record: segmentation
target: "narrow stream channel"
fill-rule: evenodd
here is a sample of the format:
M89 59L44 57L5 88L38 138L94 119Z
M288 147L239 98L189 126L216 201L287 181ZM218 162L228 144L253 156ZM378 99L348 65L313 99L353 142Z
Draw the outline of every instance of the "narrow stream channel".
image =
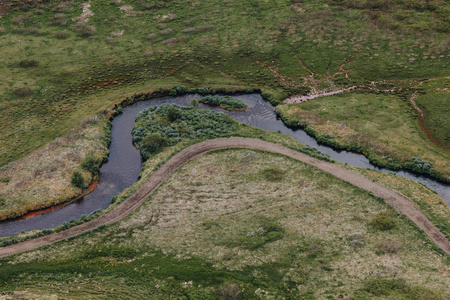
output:
M131 132L136 116L140 111L149 107L169 103L186 106L195 98L200 99L201 95L187 95L175 97L166 97L138 102L123 109L123 113L115 117L113 121L111 144L109 150L109 161L101 166L100 173L100 178L98 186L92 193L68 205L31 218L0 222L0 237L14 235L23 231L44 229L58 226L73 219L78 219L83 215L88 215L99 209L106 209L111 203L111 198L137 181L143 162L138 149L132 145ZM368 168L384 172L394 172L390 169L378 168L372 165L367 158L362 155L345 151L339 151L327 146L319 145L315 139L309 136L302 130L298 129L294 130L286 127L282 121L278 119L271 104L263 99L259 94L248 94L235 97L243 101L248 107L247 111L228 112L201 104L200 108L212 109L228 113L235 119L257 128L272 131L278 131L291 136L305 145L311 146L328 155L336 161L357 167ZM396 174L421 182L438 193L450 207L450 184L440 183L430 178L399 170Z

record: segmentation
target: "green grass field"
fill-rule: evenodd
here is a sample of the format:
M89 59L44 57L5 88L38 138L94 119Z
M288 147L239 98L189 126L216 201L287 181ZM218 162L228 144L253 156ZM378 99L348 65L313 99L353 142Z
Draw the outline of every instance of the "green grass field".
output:
M278 100L304 90L303 85L330 88L382 80L405 81L442 76L446 76L449 67L447 30L449 5L447 1L436 1L424 4L419 1L367 1L358 6L354 1L294 1L282 0L265 2L257 1L196 2L174 1L168 2L95 0L85 7L82 1L44 1L25 4L21 0L0 19L0 42L2 46L0 94L0 111L3 117L0 126L1 151L0 166L18 159L46 144L82 122L86 115L94 115L136 92L140 92L183 84L189 87L213 86L230 87L257 87L269 92ZM340 70L348 70L349 79L343 77ZM314 80L308 80L309 73L314 72Z
M417 105L423 110L424 114L425 125L428 130L436 140L439 143L449 148L450 146L450 118L448 117L450 114L450 77L422 82L419 87L424 94L419 95L416 100Z
M373 161L395 168L401 167L414 168L414 158L419 158L431 164L433 170L441 174L446 180L450 180L450 171L448 167L450 162L450 152L432 143L419 126L417 114L407 100L394 95L352 93L315 99L299 104L278 106L277 110L288 122L299 123L303 126L307 126L311 129L326 142L339 144L362 152ZM434 123L435 127L440 126L438 132L445 134L446 123L450 119L445 116L446 109L444 103L446 99L439 94L435 95L418 96L420 103L427 103L425 107L430 107L428 114L436 117L429 117L436 122L440 118L440 124ZM424 101L433 97L438 102Z

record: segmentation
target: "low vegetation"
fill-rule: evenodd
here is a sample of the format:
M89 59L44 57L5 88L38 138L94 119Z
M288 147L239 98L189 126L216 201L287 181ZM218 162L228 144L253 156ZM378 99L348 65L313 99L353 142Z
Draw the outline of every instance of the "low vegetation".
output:
M388 205L367 193L307 165L279 155L242 149L218 151L203 156L185 165L173 176L137 211L123 221L41 249L1 259L0 290L12 297L25 290L23 297L65 296L68 291L71 298L80 298L97 293L119 297L128 297L132 285L133 295L153 299L169 298L226 299L232 295L253 299L272 297L289 297L297 299L333 298L372 299L379 297L415 299L421 295L434 299L445 299L449 297L447 277L448 258L434 248L432 243L409 221L392 211ZM380 213L389 213L396 226L387 231L374 230L369 222ZM282 181L268 181L264 179L264 170L275 166L285 174ZM151 158L147 163L148 167L153 163Z
M450 240L450 208L443 200L443 199L434 192L425 186L412 180L390 173L383 173L367 169L363 169L355 167L343 166L374 181L382 184L394 190L398 193L414 201L420 209L441 231Z
M425 128L431 133L433 138L435 138L438 143L450 149L450 118L448 117L450 114L450 78L439 79L426 81L420 84L418 88L420 92L416 100L417 105L421 108L424 114Z
M111 124L108 115L99 117L90 117L79 127L74 129L68 134L57 139L24 159L11 163L0 168L0 195L4 200L0 214L0 220L9 219L19 217L31 211L43 209L69 201L80 195L83 188L87 187L97 176L100 163L107 158Z
M199 100L200 103L204 103L213 106L217 106L227 110L244 110L248 107L240 100L230 96L210 95Z
M133 141L139 148L143 157L147 158L152 154L159 152L166 146L172 146L183 140L197 140L228 136L238 128L238 123L228 115L210 110L200 109L193 107L181 107L176 105L166 104L160 106L152 107L139 113L132 131Z
M387 214L385 213L380 213L369 222L369 225L378 230L380 230L384 231L392 229L394 227L395 223L394 219Z
M426 173L445 180L450 181L450 153L431 142L423 132L419 125L417 114L410 105L409 101L397 96L371 93L352 93L315 99L299 104L277 106L276 110L288 125L306 127L307 132L313 135L321 142L338 147L360 152L367 156L373 163L383 166L387 166L393 169L406 168L421 173ZM444 123L449 119L442 116L443 124L440 128L442 133L446 132ZM441 98L440 107L445 112L444 104L445 99ZM430 115L441 115L434 112Z

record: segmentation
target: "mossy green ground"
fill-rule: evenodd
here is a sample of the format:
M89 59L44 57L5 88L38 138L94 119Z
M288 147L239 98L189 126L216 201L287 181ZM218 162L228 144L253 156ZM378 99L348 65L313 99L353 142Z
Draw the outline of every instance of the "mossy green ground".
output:
M0 94L0 111L2 115L0 126L1 153L0 166L29 154L80 124L86 116L95 115L133 93L183 84L190 87L213 86L233 88L242 87L257 87L269 92L278 100L303 91L303 84L322 89L390 79L407 85L420 79L445 76L449 67L448 22L449 2L435 1L424 4L419 1L368 1L358 4L354 1L291 1L287 0L267 1L166 1L100 0L87 2L79 0L67 1L31 2L20 1L0 19L0 42L2 46ZM37 64L26 64L33 60ZM348 80L342 72L349 74Z
M444 149L432 143L421 129L417 120L417 114L407 100L394 95L389 95L369 93L363 94L354 93L350 94L345 94L315 99L299 104L277 106L277 110L288 122L297 123L309 127L317 132L319 136L325 137L332 142L357 149L370 158L389 166L400 167L404 164L411 163L418 158L430 163L433 169L441 174L448 180L450 179L450 153ZM434 110L446 111L445 100L440 95L419 96L420 101L433 97L437 100ZM438 116L442 118L440 132L443 133L449 118L440 113L435 114L430 112L431 118L436 123ZM432 106L433 102L422 101L428 106Z
M226 299L227 294L240 292L243 299L265 299L267 295L296 299L336 298L369 299L443 299L449 298L448 281L448 261L411 222L393 212L384 202L350 185L300 162L278 155L244 149L220 151L205 155L185 165L175 174L139 209L121 222L56 244L1 260L0 290L6 293L27 291L22 296L57 296L71 299L116 297L121 298L144 297L150 299L174 298L197 299ZM369 222L380 212L394 219L394 228L387 231L380 231L370 227ZM265 175L270 168L277 168L283 178L279 181Z

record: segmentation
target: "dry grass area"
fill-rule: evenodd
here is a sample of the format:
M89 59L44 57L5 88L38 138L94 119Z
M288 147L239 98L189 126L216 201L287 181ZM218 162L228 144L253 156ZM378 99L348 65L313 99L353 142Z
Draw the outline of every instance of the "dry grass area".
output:
M435 224L439 227L442 232L449 238L450 236L450 207L444 202L442 198L425 186L412 180L390 173L383 173L371 170L354 167L345 166L354 172L362 175L376 182L378 182L390 188L400 194L414 201L419 206L421 211Z
M89 153L102 157L108 153L108 149L102 142L105 136L104 126L107 119L95 117L85 121L82 125L22 159L4 166L0 170L0 196L3 200L0 204L0 220L21 216L30 211L41 209L56 205L69 200L79 195L81 190L71 185L71 177L74 169L78 169L83 172L85 184L89 183L93 179L90 172L82 170L78 167L83 158Z
M148 204L131 218L119 226L120 230L133 230L132 238L124 242L131 246L137 239L140 245L155 248L180 259L187 259L194 256L205 258L217 268L224 268L232 270L242 270L249 266L260 266L270 264L284 264L289 256L289 267L284 266L279 271L285 281L309 282L300 288L315 288L318 295L327 291L330 282L343 283L339 290L343 293L351 293L351 289L369 277L380 276L394 277L399 276L410 282L443 291L447 291L449 269L443 257L433 252L417 238L418 232L400 217L396 217L397 229L387 233L373 232L366 224L375 214L388 208L365 193L301 163L279 156L244 150L236 150L208 155L186 166L164 185ZM264 245L256 249L251 249L251 233L256 233L268 219L284 229L283 238ZM403 249L396 255L377 255L378 248L386 240L398 241ZM263 170L275 166L283 171L285 177L282 182L268 182L262 175ZM356 250L348 237L358 232L362 234L365 246ZM304 259L316 257L317 261L306 264ZM119 243L124 237L119 236L110 243Z
M75 299L98 292L127 294L125 287L133 284L138 294L147 295L151 299L167 298L174 291L182 291L183 296L195 292L213 295L222 289L210 283L231 280L242 293L246 288L257 299L290 295L309 295L311 299L340 298L379 299L366 290L369 280L404 280L410 290L389 290L384 294L409 300L413 290L443 300L450 296L448 257L435 250L432 244L411 222L392 211L388 205L367 193L303 163L275 154L242 149L218 151L200 157L182 167L139 209L119 223L65 242L18 255L1 262L29 274L26 281L11 282L8 291L21 291L26 288L28 293L66 296L65 290ZM394 219L394 228L384 231L374 229L369 223L376 216L380 214ZM412 194L418 197L434 196L418 184L408 182ZM28 273L43 264L48 264L56 273ZM374 172L368 175L389 182L392 178ZM392 184L403 188L401 180ZM64 283L53 284L63 278ZM213 296L204 299L217 299Z

